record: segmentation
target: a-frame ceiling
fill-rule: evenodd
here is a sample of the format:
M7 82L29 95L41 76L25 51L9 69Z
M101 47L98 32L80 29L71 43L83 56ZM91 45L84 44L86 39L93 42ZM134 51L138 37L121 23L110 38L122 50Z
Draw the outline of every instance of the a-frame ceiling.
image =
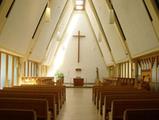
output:
M107 66L111 65L128 60L155 51L159 51L159 40L157 36L157 33L154 28L144 3L143 0L85 0L85 11L95 35L98 42L99 48L102 54L104 59ZM48 22L45 21L45 10L47 6L48 0L15 0L14 4L6 20L1 18L5 17L6 11L3 7L3 4L7 4L2 2L0 8L0 18L3 23L0 33L0 46L1 50L5 50L10 51L18 55L23 57L25 61L25 59L29 59L49 65L50 65L60 45L60 40L61 40L69 22L73 14L75 1L73 0L49 0L49 5L51 8L51 20Z

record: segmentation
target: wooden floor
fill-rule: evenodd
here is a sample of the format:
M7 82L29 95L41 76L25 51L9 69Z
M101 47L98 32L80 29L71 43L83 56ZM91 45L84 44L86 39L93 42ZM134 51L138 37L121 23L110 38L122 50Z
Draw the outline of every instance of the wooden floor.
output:
M100 120L100 116L97 114L97 110L96 110L95 106L92 101L92 88L66 88L66 101L59 115L58 116L57 120Z

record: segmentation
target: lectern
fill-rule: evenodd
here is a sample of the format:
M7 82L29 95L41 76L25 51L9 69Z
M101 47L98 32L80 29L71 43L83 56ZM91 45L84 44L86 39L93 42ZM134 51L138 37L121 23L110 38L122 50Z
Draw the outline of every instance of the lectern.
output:
M74 86L83 86L84 84L84 78L76 77L78 78L73 78Z

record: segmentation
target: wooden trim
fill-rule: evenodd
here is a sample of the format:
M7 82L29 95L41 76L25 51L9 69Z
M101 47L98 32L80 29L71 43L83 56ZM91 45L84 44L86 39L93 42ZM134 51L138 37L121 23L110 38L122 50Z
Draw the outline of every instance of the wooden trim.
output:
M5 54L17 57L20 57L18 55L14 55L14 52L13 54L11 53L0 50L0 52Z

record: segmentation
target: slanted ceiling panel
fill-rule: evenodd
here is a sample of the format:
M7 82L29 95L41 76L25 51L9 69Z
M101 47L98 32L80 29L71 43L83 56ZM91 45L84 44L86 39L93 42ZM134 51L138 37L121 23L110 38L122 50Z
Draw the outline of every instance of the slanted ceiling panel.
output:
M52 47L54 47L58 48L58 45L60 45L61 40L65 31L65 27L66 28L68 23L71 16L71 14L73 10L73 8L72 1L69 1L67 6L66 7L66 11L65 9L64 14L61 19L58 26L56 31L52 39L51 38L51 42L47 51L45 55L44 56L44 61L42 61L46 64L50 65L53 60L54 60L54 56L56 53L57 49L52 49Z
M9 15L6 23L0 35L0 47L6 48L12 51L14 51L22 55L23 55L26 53L27 49L29 46L34 31L39 20L43 10L46 4L47 0L16 0L12 9Z
M110 24L110 11L107 6L106 0L93 0L93 2L95 6L97 12L101 22L104 29L104 31L106 35L113 54L114 58L117 63L123 61L127 59L127 56L126 56L122 45L119 37L115 28L113 24Z
M102 37L102 34L99 28L98 24L94 15L92 11L88 2L86 2L86 11L90 20L92 26L95 33L97 40L98 38L98 43L104 58L105 63L107 64L105 65L112 65L113 64L109 50L104 39L104 37Z
M35 38L39 40L38 41L35 46L35 48L34 48L30 57L30 59L35 60L40 62L44 58L46 51L48 45L52 35L58 22L59 18L64 7L67 0L52 0L51 4L50 2L51 10L51 20L48 22L44 22L41 28L40 29L39 27L40 31L38 38Z
M142 0L112 0L112 2L118 17L124 32L127 40L128 46L133 57L136 57L143 54L148 53L156 49L159 49L159 42L157 39L150 20Z

